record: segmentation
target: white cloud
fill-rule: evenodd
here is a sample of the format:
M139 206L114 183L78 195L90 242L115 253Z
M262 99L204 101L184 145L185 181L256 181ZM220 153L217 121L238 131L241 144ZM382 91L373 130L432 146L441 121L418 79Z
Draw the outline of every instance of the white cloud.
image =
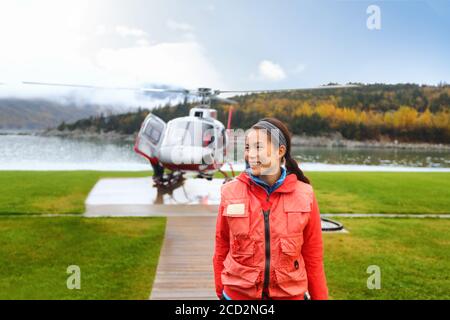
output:
M194 29L195 28L191 25L187 23L175 21L175 20L170 19L166 21L166 24L169 29L176 31L188 32L192 32Z
M148 36L147 32L141 29L135 27L123 25L118 25L114 27L103 25L105 24L100 24L95 27L93 34L97 36L106 36L117 35L124 38L128 37L135 38L143 38Z
M202 47L197 42L175 42L173 43L159 43L142 47L134 47L115 49L104 49L99 52L96 58L98 65L108 72L126 77L131 75L140 82L145 82L162 83L190 88L194 88L202 86L220 87L221 83L220 78L214 67L209 61Z
M143 38L136 40L136 45L139 46L146 46L150 45L150 43L147 39Z
M108 28L104 25L97 25L94 32L95 35L100 36L106 35L108 32Z
M263 80L274 81L278 81L282 80L286 78L286 74L282 67L280 65L268 60L264 60L262 61L261 61L258 67L258 72L259 76L258 77Z
M147 33L144 31L140 29L122 25L118 25L120 26L116 26L115 30L117 33L118 34L123 37L142 37L147 36Z
M59 96L68 92L66 88L19 86L20 81L34 81L89 84L93 85L135 87L143 83L175 85L190 88L205 86L224 88L220 76L210 60L202 45L193 37L177 42L165 42L155 43L149 40L146 31L129 25L116 26L96 21L89 27L85 26L86 15L93 14L89 0L80 0L69 5L60 1L42 0L38 2L30 2L25 5L21 2L0 2L0 38L2 42L0 53L0 82L9 84L0 88L0 96ZM87 96L105 100L118 101L132 105L137 102L133 92L104 92L87 93ZM105 48L101 48L97 36L107 35L109 41ZM132 41L124 44L122 37L129 37ZM180 28L192 30L185 25Z

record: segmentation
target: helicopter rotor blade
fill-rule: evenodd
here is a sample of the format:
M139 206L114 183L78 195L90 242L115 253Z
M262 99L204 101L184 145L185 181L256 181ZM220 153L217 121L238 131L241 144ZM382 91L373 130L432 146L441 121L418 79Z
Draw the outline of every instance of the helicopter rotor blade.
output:
M27 85L55 86L76 88L87 89L111 90L125 90L145 92L152 93L150 92L162 93L166 92L171 93L177 93L188 94L191 92L186 89L168 89L148 88L126 87L115 87L99 86L91 85L77 84L55 83L44 82L26 81L22 81L22 84Z
M359 87L359 85L324 85L322 86L303 88L279 89L257 90L216 90L217 94L226 93L271 93L281 92L302 91L314 90L327 89L331 89L348 88L352 88Z
M177 93L186 95L191 94L192 94L189 90L185 89L163 89L145 88L139 88L135 90L137 90L143 92L158 92L173 93Z
M361 87L358 85L349 84L345 85L324 85L315 87L303 88L279 89L242 90L212 90L209 88L200 88L193 90L183 88L177 89L150 88L124 87L112 87L91 85L79 84L55 83L46 82L22 81L22 84L28 85L54 86L87 89L114 90L127 90L145 93L171 93L196 96L203 98L201 99L208 98L213 99L227 103L234 104L238 102L225 98L219 98L218 95L223 94L258 93L271 93L282 92L305 91L311 90L332 89L350 88Z
M222 102L230 104L237 104L237 101L235 101L231 99L218 97L216 96L212 96L211 99Z
M22 84L27 85L31 85L50 86L69 87L76 88L91 89L112 90L137 90L136 88L126 87L114 87L96 86L92 85L76 84L55 83L42 82L26 81L22 81Z

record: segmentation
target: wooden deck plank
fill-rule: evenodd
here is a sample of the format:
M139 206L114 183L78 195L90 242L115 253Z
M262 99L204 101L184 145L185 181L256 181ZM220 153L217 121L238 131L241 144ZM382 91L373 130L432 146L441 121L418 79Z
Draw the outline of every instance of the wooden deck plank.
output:
M190 300L217 299L214 286L214 279L212 261L214 246L215 229L216 217L168 217L167 221L165 237L154 281L150 299L155 300L165 299L172 300Z

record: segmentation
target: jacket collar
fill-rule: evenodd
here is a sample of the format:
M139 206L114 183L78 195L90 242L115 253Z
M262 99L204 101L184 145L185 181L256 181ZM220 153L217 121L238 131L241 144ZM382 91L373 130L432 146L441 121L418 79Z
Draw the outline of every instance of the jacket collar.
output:
M277 181L272 185L267 184L264 180L257 176L255 176L251 173L251 169L249 168L246 169L247 175L255 182L261 186L270 194L279 187L281 186L284 181L286 177L286 170L284 167L280 167L281 171L281 174Z
M278 193L276 192L285 193L289 193L294 191L296 186L297 181L297 177L295 174L287 172L284 180L282 184L271 193ZM266 190L265 188L255 182L249 175L246 171L243 171L235 178L245 183L249 186L253 188L256 187L256 188L260 188L264 190Z

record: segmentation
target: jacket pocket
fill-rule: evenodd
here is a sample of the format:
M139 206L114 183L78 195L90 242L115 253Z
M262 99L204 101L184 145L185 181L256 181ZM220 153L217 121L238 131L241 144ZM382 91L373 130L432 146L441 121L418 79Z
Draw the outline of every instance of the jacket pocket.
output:
M305 268L301 268L295 269L297 268L293 268L291 269L275 269L275 272L277 280L277 284L281 284L287 282L296 281L300 281L306 279L306 272Z
M245 236L249 234L250 222L249 207L247 198L242 198L238 199L231 199L225 200L224 206L223 215L227 217L227 221L232 234L235 236Z
M293 212L287 212L287 233L290 234L301 234L303 231L308 222L310 213L308 212L297 212L291 211Z
M256 290L256 286L259 281L260 283L260 270L254 267L247 266L239 263L233 259L233 257L229 254L224 261L224 268L221 275L222 283L224 285L235 286L241 288L252 288Z
M303 294L307 289L307 279L305 266L301 254L301 249L303 242L303 238L300 234L300 236L280 238L280 257L279 264L275 269L276 284L280 290L276 293L278 297L289 296L295 296Z
M303 242L303 238L301 234L293 236L285 237L280 237L280 251L279 262L278 264L280 268L285 269L291 269L295 261L299 259L301 255L301 250Z
M276 282L278 287L283 293L278 296L295 296L303 294L307 291L308 287L308 283L306 274L306 270L304 268L300 268L296 269L295 268L291 269L275 269Z
M254 240L247 236L243 237L235 236L233 241L232 244L232 253L239 255L253 256L255 252L255 242Z
M296 257L300 255L301 250L303 242L303 234L299 234L292 237L281 237L280 240L280 244L281 252L287 255Z
M235 236L231 244L231 254L234 260L241 264L249 266L253 266L254 264L255 256L254 258L255 252L255 248L256 244L254 240L247 236L243 236L241 237Z
M286 196L283 200L283 208L287 216L287 234L298 234L302 233L309 220L311 209L311 204L305 199L301 198L297 199L292 196Z

